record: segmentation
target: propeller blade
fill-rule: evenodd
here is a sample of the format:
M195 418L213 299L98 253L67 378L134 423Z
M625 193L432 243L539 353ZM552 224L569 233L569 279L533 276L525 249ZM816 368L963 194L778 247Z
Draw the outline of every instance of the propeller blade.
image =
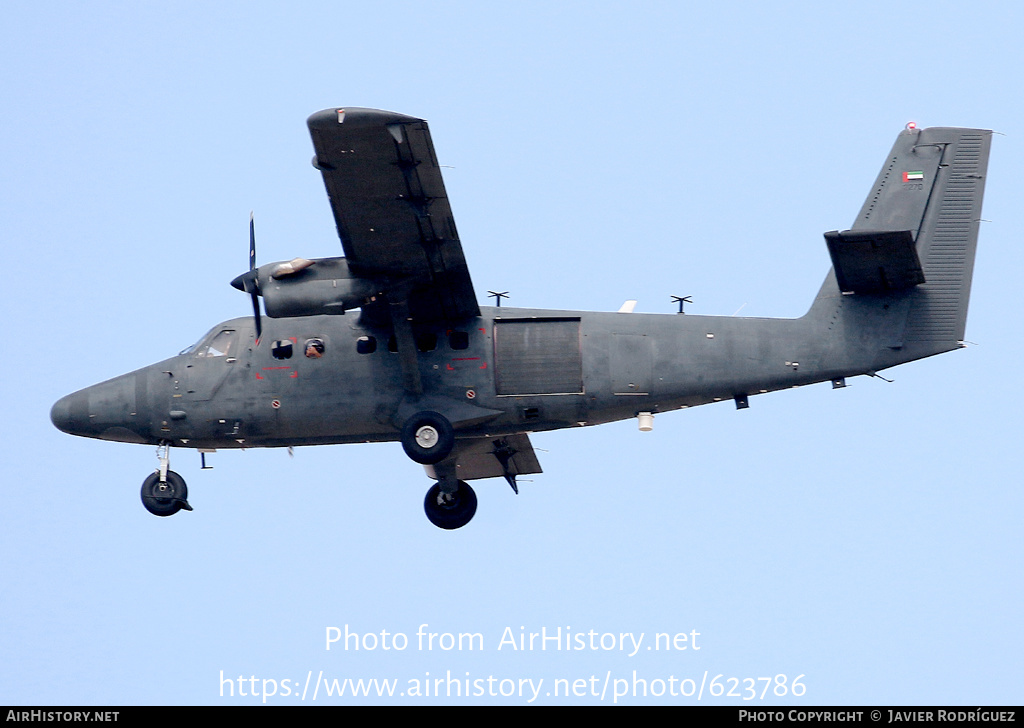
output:
M254 215L251 210L250 214L249 235L250 240L249 251L249 272L241 275L232 281L232 286L249 293L252 301L256 343L259 343L262 332L262 325L259 301L259 282L258 271L256 267L256 252L254 226Z
M256 342L258 343L261 337L262 331L261 317L258 294L255 291L251 292L251 297L253 308L255 327Z
M250 213L250 223L249 227L250 239L249 262L249 270L252 271L256 268L256 254L254 228L254 215L252 211Z

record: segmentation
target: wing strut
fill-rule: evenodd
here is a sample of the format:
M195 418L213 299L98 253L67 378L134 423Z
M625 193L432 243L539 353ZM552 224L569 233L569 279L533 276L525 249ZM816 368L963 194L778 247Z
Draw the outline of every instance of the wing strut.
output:
M403 377L403 382L406 392L416 397L422 396L423 392L419 369L417 352L407 296L399 295L396 300L389 300L393 329Z

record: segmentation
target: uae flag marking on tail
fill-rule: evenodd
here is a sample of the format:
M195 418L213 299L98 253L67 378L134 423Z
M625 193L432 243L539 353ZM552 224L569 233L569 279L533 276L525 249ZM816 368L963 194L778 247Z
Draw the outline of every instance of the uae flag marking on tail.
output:
M918 180L923 180L924 176L923 171L906 171L902 173L902 181L906 182Z

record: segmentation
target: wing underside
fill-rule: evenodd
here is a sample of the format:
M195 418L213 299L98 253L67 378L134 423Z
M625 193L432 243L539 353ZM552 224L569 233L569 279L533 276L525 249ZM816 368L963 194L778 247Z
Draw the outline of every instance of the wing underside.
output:
M390 112L358 108L332 109L315 113L307 121L316 154L312 163L322 174L346 258L353 274L378 281L391 300L407 299L410 313L417 321L466 319L480 314L426 121Z

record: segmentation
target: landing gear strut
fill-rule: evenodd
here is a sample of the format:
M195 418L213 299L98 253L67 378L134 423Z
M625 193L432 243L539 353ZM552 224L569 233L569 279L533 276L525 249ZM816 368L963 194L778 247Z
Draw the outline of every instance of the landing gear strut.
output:
M424 502L424 507L427 517L434 525L447 530L457 529L465 525L471 520L477 509L477 498L475 492L466 482L459 480L456 484L456 490L451 490L442 486L443 481L439 481L428 490Z
M164 517L173 515L183 509L191 512L192 508L187 501L187 487L180 475L168 469L170 444L162 443L157 450L159 465L158 470L148 476L142 484L141 497L144 507L151 513L157 516Z

